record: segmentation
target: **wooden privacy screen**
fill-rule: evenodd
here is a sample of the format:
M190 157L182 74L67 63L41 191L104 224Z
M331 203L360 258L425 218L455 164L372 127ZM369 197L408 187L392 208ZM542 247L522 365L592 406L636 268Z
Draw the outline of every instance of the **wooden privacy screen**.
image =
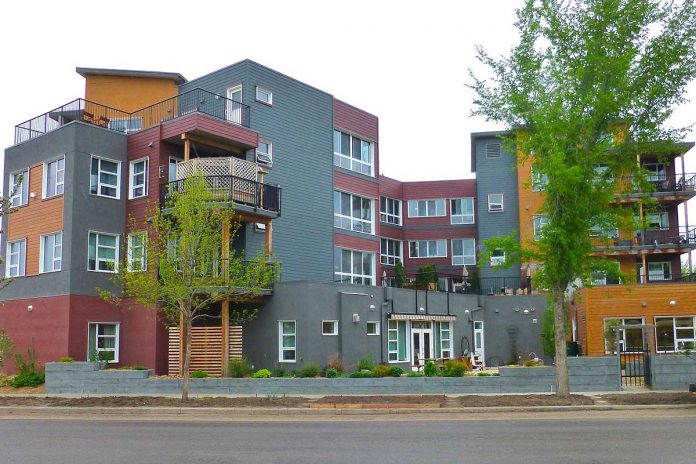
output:
M192 332L191 372L202 369L212 376L220 376L222 372L222 327L193 327ZM180 361L182 357L179 332L179 327L169 327L169 346L168 369L169 375L178 375L180 371ZM229 347L230 359L242 358L242 326L230 326L229 341Z

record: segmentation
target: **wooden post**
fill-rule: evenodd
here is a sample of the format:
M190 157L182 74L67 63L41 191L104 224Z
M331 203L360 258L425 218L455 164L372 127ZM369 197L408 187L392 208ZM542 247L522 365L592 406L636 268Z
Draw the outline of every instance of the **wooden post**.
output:
M229 349L230 342L229 339L230 328L229 309L229 300L225 299L221 304L222 328L222 376L225 377L229 375L228 368L230 356Z
M272 251L272 220L267 220L265 224L265 256L267 260L270 260L271 255Z
M190 139L188 138L186 133L185 133L181 136L184 142L184 161L189 161L190 159Z

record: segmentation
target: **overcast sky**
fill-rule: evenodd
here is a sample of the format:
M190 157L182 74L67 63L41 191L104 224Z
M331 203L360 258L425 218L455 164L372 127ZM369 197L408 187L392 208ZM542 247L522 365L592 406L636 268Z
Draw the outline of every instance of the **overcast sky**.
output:
M475 67L474 46L481 43L492 54L506 53L517 39L514 10L522 0L452 1L283 1L223 2L133 1L105 2L65 1L1 2L0 57L5 71L1 73L0 142L5 147L12 145L14 125L84 95L84 79L74 72L76 66L167 71L179 72L190 80L245 58L249 58L326 91L379 117L381 173L403 180L470 178L469 133L500 128L479 118L470 117L472 92L466 88L468 67ZM674 121L682 125L696 123L696 103L692 102L676 111ZM696 101L696 82L690 86L690 98ZM686 170L696 172L696 158Z

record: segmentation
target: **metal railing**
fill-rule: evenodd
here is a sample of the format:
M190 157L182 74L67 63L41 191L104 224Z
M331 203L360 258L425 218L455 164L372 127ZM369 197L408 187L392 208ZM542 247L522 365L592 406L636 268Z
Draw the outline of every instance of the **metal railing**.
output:
M281 210L281 188L276 186L234 176L202 176L203 180L212 193L215 201L228 202L249 206L280 214ZM186 194L186 178L162 184L160 190L160 201L163 206L174 193Z
M628 249L650 247L666 247L689 248L696 246L696 226L679 226L666 229L617 230L612 232L611 236L594 236L595 248L619 248Z
M513 295L532 294L537 291L533 287L531 277L489 277L483 278L476 276L465 277L446 273L429 273L427 277L423 276L419 277L416 273L406 273L406 279L401 288L420 290L445 292L476 295ZM397 286L394 277L387 277L386 285L393 287Z
M658 274L656 273L650 274L649 272L647 276L638 275L637 281L642 284L661 283L696 283L696 273L669 273L662 273Z
M650 174L644 177L644 181L653 187L645 189L645 193L640 185L640 181L634 177L621 177L616 180L617 184L617 195L627 195L647 193L686 192L696 192L696 174L692 173L680 173L676 174L662 174L658 175Z

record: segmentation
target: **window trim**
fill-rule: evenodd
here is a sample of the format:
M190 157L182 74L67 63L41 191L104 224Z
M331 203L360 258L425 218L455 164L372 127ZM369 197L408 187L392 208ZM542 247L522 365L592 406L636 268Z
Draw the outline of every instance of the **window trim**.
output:
M679 342L687 341L687 339L677 337L677 333L676 318L692 318L692 325L689 327L681 327L681 329L691 329L694 334L694 339L688 339L688 342L696 344L696 315L686 315L656 316L653 317L654 326L655 348L657 353L674 353L683 352L678 347ZM658 338L657 329L658 319L663 319L672 320L672 324L673 350L659 350L657 339Z
M65 168L66 158L64 154L63 155L47 160L42 163L42 199L48 199L60 196L64 194L65 177ZM54 186L56 193L52 195L47 195L48 183L48 164L56 163L61 160L63 160L63 169L61 170L56 169L56 182ZM58 172L63 171L63 181L58 183ZM62 188L61 193L57 193L59 184Z
M278 362L283 363L297 363L297 320L278 320ZM283 346L283 336L295 336L295 341L294 346L291 348ZM287 334L283 332L283 324L291 321L294 325L294 331L291 335L290 333ZM288 351L291 350L295 352L295 356L292 360L284 359L283 355L284 351Z
M407 200L407 210L409 218L419 218L442 217L447 217L447 199L443 198L430 198L428 199L411 199ZM428 201L435 201L435 214L429 214ZM421 202L425 202L426 206L425 208L426 210L425 214L421 214L419 210L418 203ZM442 214L437 214L437 202L443 202L443 210ZM410 204L416 203L416 214L412 216Z
M148 244L147 235L147 231L143 230L144 231L136 231L132 232L127 235L127 270L130 272L142 272L147 270L147 242ZM133 263L133 259L132 254L133 250L132 243L132 238L135 236L141 236L143 240L141 246L143 250L141 261L141 269L134 270L132 265Z
M273 106L273 92L263 87L257 85L256 87L255 85L255 101L265 105L268 106ZM267 95L268 95L268 101L259 98L259 90Z
M507 258L506 255L505 251L501 249L494 249L491 254L490 257L490 267L498 267L504 264ZM493 256L493 255L496 251L500 251L502 252L502 256Z
M25 236L24 238L12 240L8 240L6 243L5 263L5 274L6 278L26 277L26 257L27 239ZM18 255L18 261L16 266L18 272L16 276L11 276L11 270L14 266L10 265L11 261L10 257L11 253L10 249L10 245L16 243L20 244ZM22 242L24 245L24 252L22 256ZM23 267L25 271L21 272Z
M470 225L475 224L475 197L462 197L460 198L450 198L450 224L463 225ZM471 213L453 214L454 209L453 206L454 202L458 201L462 202L462 212L463 208L464 200L471 200ZM462 217L462 222L455 222L454 219L456 217ZM466 222L465 219L470 216L471 218L471 222Z
M326 320L322 319L321 322L321 330L322 336L337 336L339 335L338 330L338 325L339 321L337 320ZM331 323L332 325L332 332L328 333L324 331L324 324L327 323Z
M115 341L114 345L114 358L106 362L115 364L120 362L120 328L121 322L96 322L88 321L88 330L87 334L88 344L88 360L93 348L95 351L100 352L98 346L98 342L99 336L98 331L99 325L114 325L116 329L113 337ZM95 325L95 339L94 339L96 346L92 347L89 346L89 330L91 325ZM102 350L101 351L109 352L112 350Z
M130 200L145 197L147 197L149 193L149 178L150 170L149 155L141 158L129 162L129 190L128 197ZM145 161L144 180L143 184L136 185L134 182L134 165ZM134 189L139 187L143 187L143 195L134 195Z
M385 195L381 195L379 199L380 205L380 222L387 224L401 226L403 223L403 201L398 199L393 198ZM394 204L399 203L399 215L392 213L388 212L389 208L389 203L391 200ZM385 199L385 203L386 211L382 211L382 201L383 197ZM390 218L397 219L397 222L393 222L386 220Z
M351 132L340 129L334 127L333 136L333 154L334 166L336 166L354 172L371 177L375 177L375 163L374 148L375 142L371 140L363 138L364 137ZM353 157L353 147L354 139L357 139L368 144L369 156L369 162L364 161ZM339 151L336 151L336 133L343 134L349 137L350 142L348 149L348 155L341 153L339 146ZM362 172L362 169L358 170L354 169L353 163L358 163L359 166L369 166L369 173ZM342 159L347 160L350 167L346 167L339 161ZM338 140L342 139L339 134Z
M10 203L13 208L17 208L19 207L28 205L30 192L29 191L29 184L30 168L29 167L9 173L8 182L8 186L9 194L13 188L16 182L12 183L12 177L18 174L22 174L26 172L26 179L23 175L22 179L22 183L17 191L14 196L10 197ZM20 201L18 205L12 205L12 200L17 197L18 192ZM26 186L26 196L22 202L22 200L25 184Z
M351 273L345 273L341 271L337 272L336 269L336 264L334 261L334 281L336 282L345 283L341 277L348 277L350 280L349 284L353 285L353 278L362 278L363 280L368 276L365 274L355 274L352 272L353 266L353 253L357 252L360 253L366 253L371 255L371 268L370 283L356 284L357 285L366 285L373 286L376 282L376 261L375 256L377 254L373 251L362 250L337 246L334 246L334 253L338 250L342 251L345 250L351 252Z
M487 195L488 203L488 212L491 213L500 213L504 212L504 193L490 193ZM494 195L500 195L501 199L499 203L497 202L491 202L491 196L493 196ZM499 205L501 209L492 208L492 206L496 206Z
M439 321L437 327L439 333L440 349L440 357L445 358L442 351L448 351L450 355L446 357L450 359L454 358L453 333L454 326L451 321ZM449 332L449 337L446 339L442 337L443 332ZM445 341L449 341L449 348L443 348L443 344ZM443 329L443 324L447 324L447 329Z
M260 139L259 144L254 151L255 153L255 159L257 163L266 166L273 166L273 143L265 139ZM259 147L261 143L266 144L268 148L268 152L264 153L259 151ZM264 160L261 160L259 156L260 155L267 157L268 161Z
M401 261L403 263L403 240L394 239L387 237L380 237L380 264L386 266L395 266L397 261ZM392 255L388 254L388 245L386 252L382 249L382 245L383 241L389 241L394 242L398 244L398 251L399 255ZM393 263L388 262L391 257L393 259Z
M366 335L369 336L380 336L381 334L381 325L380 321L366 321ZM371 325L369 324L373 324L375 328L375 331L371 333L368 328Z
M39 261L39 274L47 273L58 272L62 270L63 244L63 230L42 234L39 237L40 250ZM54 269L48 271L44 269L44 255L46 251L44 241L47 237L52 236L58 235L59 233L61 236L61 255L59 259L59 268L55 270L55 264L56 260L55 256L55 252L56 246L54 237L53 265Z
M410 348L411 332L411 324L404 320L388 319L387 346L387 362L391 364L396 363L407 363L411 358ZM399 335L399 329L398 327L400 323L403 323L405 327L405 340L400 340ZM404 359L399 359L399 347L402 342L404 345ZM396 350L391 350L389 347L389 341L396 341ZM394 340L390 340L389 336L392 332L396 334L396 338ZM395 322L396 328L392 329L390 325L391 322ZM396 359L392 360L390 355L394 353L396 354Z
M409 256L410 259L437 258L448 258L447 243L447 239L427 239L423 240L408 240ZM436 253L437 251L437 242L445 242L444 250L445 254L443 255L433 255L417 256L413 256L411 252L411 243L420 243L423 242L436 242ZM417 245L417 249L419 249L421 245ZM429 245L426 245L426 248L429 249Z
M342 190L334 190L334 227L338 229L347 230L358 233L370 235L375 235L375 212L374 199ZM370 220L352 217L354 196L361 199L361 209L362 207L362 200L367 200L370 204ZM337 192L339 195L339 202L342 194L349 195L350 197L350 208L351 216L347 216L336 210L335 197ZM346 219L350 221L350 228L343 227L343 220L347 220ZM369 224L370 229L369 233L364 231L365 222ZM356 230L355 221L361 225L361 230ZM337 219L339 220L338 225L337 224Z
M90 166L90 195L111 199L120 200L121 196L121 161L116 160L92 154L91 153ZM102 184L108 187L115 187L116 192L116 196L105 195L101 193L101 185L102 187L101 178L101 161L105 161L117 164L117 173L116 171L117 182L116 186L108 184ZM92 193L91 173L92 167L92 163L94 159L99 160L97 178L97 193ZM109 172L108 172L108 174L114 174Z
M548 216L544 214L534 214L532 219L533 225L533 238L535 242L541 239L540 235L539 235L545 226L548 225ZM537 230L537 219L540 220L539 228ZM542 224L541 218L545 218L546 223Z
M118 272L119 266L119 261L120 255L119 251L120 243L120 234L116 234L105 232L101 232L94 230L88 230L87 264L87 271L90 272L107 273L114 274ZM99 270L99 261L98 254L99 246L98 239L99 235L112 236L116 238L115 251L114 270ZM91 234L97 234L97 240L95 243L95 269L93 270L89 268L89 238Z
M472 237L468 237L466 238L456 238L450 239L451 257L451 262L453 266L476 266L476 239ZM454 255L454 241L462 241L462 253L465 250L464 241L473 241L474 244L473 249L474 249L473 262L467 262L466 259L467 257L471 257L471 255L461 254L463 255ZM455 257L462 257L462 263L454 263Z

